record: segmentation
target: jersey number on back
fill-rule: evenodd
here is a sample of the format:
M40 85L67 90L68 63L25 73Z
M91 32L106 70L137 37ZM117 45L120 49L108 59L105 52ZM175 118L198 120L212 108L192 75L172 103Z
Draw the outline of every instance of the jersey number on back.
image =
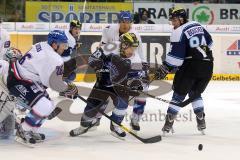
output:
M27 52L19 61L19 65L20 63L22 65L26 59L27 57L27 59L31 59L32 57L31 53Z
M202 45L206 45L206 40L204 36L202 34L202 37L199 37L195 36L190 38L189 40L189 44L191 48L195 48L201 46Z
M22 65L26 59L27 57L27 59L31 59L32 57L31 53L29 52L28 52L19 60L19 64L21 64ZM36 47L35 45L37 52L40 52L42 49L40 44L36 44Z
M190 38L189 40L189 44L191 48L195 48L201 53L204 58L207 57L207 56L204 50L201 49L200 46L206 46L207 45L205 37L202 35L202 37L200 38L196 36Z

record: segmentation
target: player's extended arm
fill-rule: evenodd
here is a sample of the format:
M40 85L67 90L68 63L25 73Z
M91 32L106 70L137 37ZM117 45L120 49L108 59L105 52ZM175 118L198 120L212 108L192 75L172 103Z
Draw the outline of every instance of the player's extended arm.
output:
M59 73L62 71L59 71L58 67L57 67L50 76L49 80L49 84L50 88L54 90L59 92L63 92L65 97L71 98L73 99L77 98L78 93L78 89L77 89L76 85L75 85L72 83L68 83L68 84L63 81L62 73Z

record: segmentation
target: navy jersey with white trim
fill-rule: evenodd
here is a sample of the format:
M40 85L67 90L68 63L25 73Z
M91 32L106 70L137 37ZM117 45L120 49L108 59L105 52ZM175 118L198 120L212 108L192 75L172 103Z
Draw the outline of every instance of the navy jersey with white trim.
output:
M191 54L195 54L197 53L192 53L192 48L196 48L200 46L207 46L211 48L213 42L210 34L206 31L204 27L199 24L198 22L193 21L189 22L188 22L174 30L173 31L170 38L171 43L169 53L167 54L165 62L169 65L174 67L178 67L182 65L185 58L189 56L191 56ZM200 51L199 54L203 54Z

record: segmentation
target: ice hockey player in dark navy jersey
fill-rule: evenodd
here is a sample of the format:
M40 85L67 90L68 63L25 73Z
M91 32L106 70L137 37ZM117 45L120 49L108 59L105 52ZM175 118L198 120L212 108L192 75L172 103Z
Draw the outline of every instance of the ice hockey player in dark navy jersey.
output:
M179 103L183 101L187 94L192 100L192 105L194 112L196 116L197 126L198 130L203 133L206 128L204 108L203 100L201 96L208 84L211 78L213 70L213 57L211 48L213 43L211 36L202 25L197 22L193 21L188 21L186 11L181 8L174 8L169 16L173 26L173 30L170 39L171 43L169 52L166 56L166 58L162 65L157 69L156 75L159 79L163 79L169 73L173 70L177 70L174 78L173 85L173 92L172 101ZM163 126L162 130L164 134L169 132L173 126L174 120L180 110L179 106L170 104L168 108L164 126Z
M139 41L134 33L124 33L120 38L119 50L120 54L116 53L109 53L107 56L103 49L99 48L89 57L89 64L96 72L97 80L87 100L90 104L85 107L83 115L81 118L80 127L73 129L70 133L71 136L77 136L86 133L87 128L94 126L96 122L100 115L98 113L98 109L105 110L105 104L100 104L103 102L108 102L109 96L113 100L114 108L111 116L116 122L121 123L123 120L128 106L128 102L129 96L138 96L136 95L131 95L131 90L127 90L124 86L122 89L119 85L128 86L134 90L141 90L142 88L137 81L138 77L141 73L132 73L131 68L131 61L129 58L133 56L135 49L139 46ZM127 135L119 126L112 122L111 121L110 128L113 135L121 139L122 139ZM132 81L135 76L136 80ZM128 83L130 78L131 84Z

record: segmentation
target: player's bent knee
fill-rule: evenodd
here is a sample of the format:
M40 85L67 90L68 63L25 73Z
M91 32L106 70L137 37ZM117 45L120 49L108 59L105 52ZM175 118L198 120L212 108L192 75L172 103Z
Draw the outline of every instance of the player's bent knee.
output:
M37 115L40 117L46 117L50 115L55 108L55 107L52 101L46 98L47 97L41 97L43 98L39 99L37 103L32 107L32 111Z

